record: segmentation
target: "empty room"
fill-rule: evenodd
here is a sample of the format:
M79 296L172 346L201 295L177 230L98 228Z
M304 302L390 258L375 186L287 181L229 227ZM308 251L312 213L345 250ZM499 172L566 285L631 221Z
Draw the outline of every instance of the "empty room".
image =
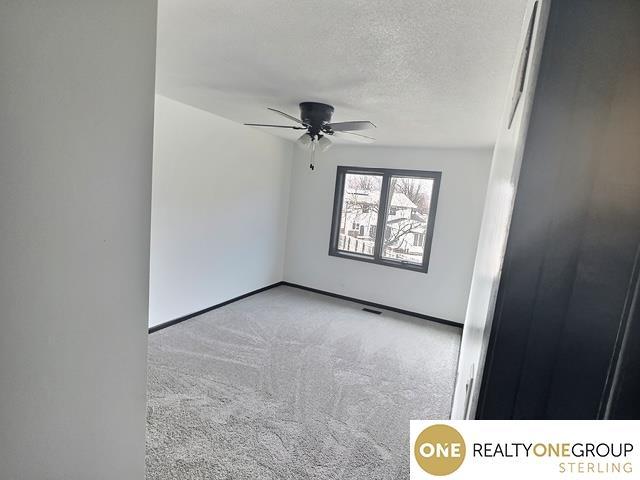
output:
M158 20L150 277L150 328L148 366L147 469L148 478L315 478L407 478L407 423L414 418L449 418L458 358L494 145L528 6L527 2L499 2L482 6L467 2L457 7L418 2L400 11L390 2L313 4L176 1L159 0Z
M478 447L495 439L563 427L581 442L591 441L553 421L626 420L583 424L612 429L601 441L619 438L632 463L639 403L640 193L640 3L634 0L349 1L127 0L101 2L0 0L0 399L0 480L375 479L481 478L501 465L487 463ZM554 475L531 463L529 474L550 479ZM446 427L459 436L428 437Z

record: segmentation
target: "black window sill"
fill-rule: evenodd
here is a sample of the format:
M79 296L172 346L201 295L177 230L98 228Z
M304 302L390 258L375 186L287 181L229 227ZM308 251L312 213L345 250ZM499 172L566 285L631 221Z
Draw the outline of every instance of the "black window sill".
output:
M373 257L356 253L336 250L331 250L329 253L330 256L369 263L412 271L422 273L428 273L428 265L421 265L408 262L404 262L387 259Z

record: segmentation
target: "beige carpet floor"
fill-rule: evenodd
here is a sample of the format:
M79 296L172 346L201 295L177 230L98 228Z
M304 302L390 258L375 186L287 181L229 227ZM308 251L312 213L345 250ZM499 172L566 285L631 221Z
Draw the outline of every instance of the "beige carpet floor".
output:
M460 329L388 312L378 315L362 311L360 305L282 285L149 335L147 438L147 480L248 479L347 479L408 479L409 419L448 419L461 333Z

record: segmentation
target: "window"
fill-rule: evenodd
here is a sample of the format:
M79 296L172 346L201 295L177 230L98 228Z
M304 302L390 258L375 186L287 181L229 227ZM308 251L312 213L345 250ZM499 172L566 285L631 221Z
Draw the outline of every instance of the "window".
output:
M427 272L441 173L406 170L374 169L351 167L338 167L329 255L370 262L418 271Z

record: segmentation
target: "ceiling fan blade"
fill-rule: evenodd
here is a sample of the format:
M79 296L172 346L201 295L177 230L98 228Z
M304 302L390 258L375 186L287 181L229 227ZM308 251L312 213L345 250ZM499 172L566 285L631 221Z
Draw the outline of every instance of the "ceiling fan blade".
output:
M332 134L333 135L343 139L355 141L363 143L371 143L375 141L375 139L371 137L355 133L344 131L345 132L337 131Z
M279 114L293 121L302 125L305 125L301 120L293 116L273 108L267 107L268 109L269 110Z
M369 121L350 121L346 122L341 122L327 124L333 131L355 131L376 128L376 125Z
M250 123L246 123L243 125L250 126L268 127L279 128L285 128L297 130L306 130L306 127L300 126L286 126L282 125L264 124Z

